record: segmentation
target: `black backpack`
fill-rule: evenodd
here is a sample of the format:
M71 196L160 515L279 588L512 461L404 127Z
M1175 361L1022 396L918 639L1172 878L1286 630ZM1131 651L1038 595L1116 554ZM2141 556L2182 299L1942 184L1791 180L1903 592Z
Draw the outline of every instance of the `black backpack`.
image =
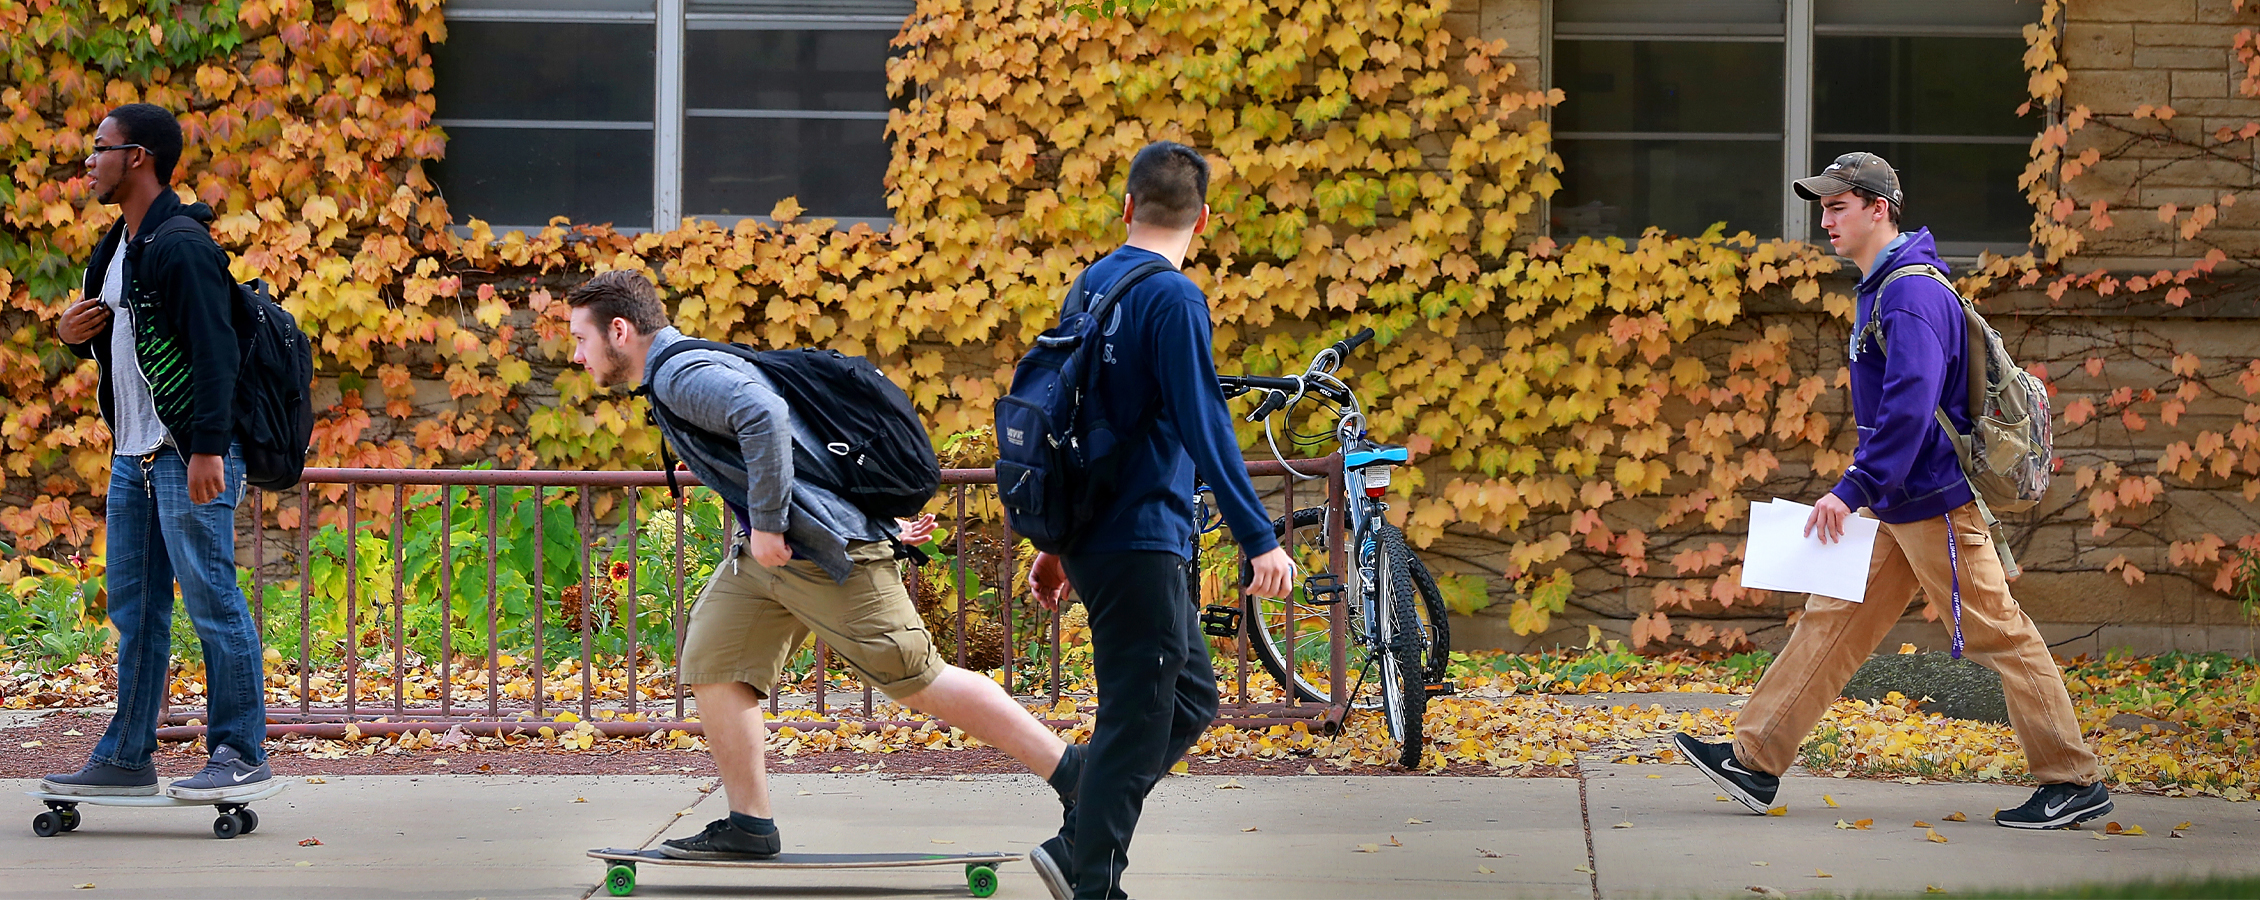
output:
M272 491L287 490L300 482L311 445L314 416L311 401L311 387L314 376L310 340L292 316L274 301L263 278L236 285L236 307L233 317L241 350L235 395L235 428L249 485ZM167 220L159 234L176 229L194 229L208 234L208 225L183 214Z
M851 357L834 350L807 348L762 351L740 344L688 339L670 345L649 363L648 376L655 376L668 359L687 350L717 350L754 362L767 377L799 423L807 428L828 458L816 458L812 449L794 440L795 476L833 492L873 517L904 518L918 515L940 488L940 467L928 435L907 394L864 357ZM649 377L638 392L649 400L652 413L679 430L701 430L677 417L655 397ZM674 465L671 457L665 461L671 488L675 488Z
M237 285L240 333L243 348L236 391L236 431L249 484L267 490L287 490L300 482L310 447L314 418L311 403L312 361L310 341L290 314L273 301L263 279Z

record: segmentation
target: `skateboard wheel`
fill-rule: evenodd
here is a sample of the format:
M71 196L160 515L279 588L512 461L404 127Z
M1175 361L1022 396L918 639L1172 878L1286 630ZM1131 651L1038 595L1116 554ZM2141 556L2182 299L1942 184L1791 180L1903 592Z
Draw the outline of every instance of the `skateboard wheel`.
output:
M222 814L215 819L213 826L213 832L218 839L232 839L242 832L242 821L235 814Z
M74 809L66 808L55 812L60 818L61 830L66 833L76 830L81 823L81 815Z
M258 828L258 815L248 807L237 810L236 815L240 820L240 834L250 834Z
M605 887L611 896L626 896L635 889L635 870L631 865L617 864L609 868L605 881Z
M40 837L51 837L65 830L62 824L63 820L59 814L53 811L39 813L35 818L32 827L35 834Z
M967 867L967 882L969 893L973 896L979 898L991 897L998 889L998 878L995 869L987 865L972 865Z

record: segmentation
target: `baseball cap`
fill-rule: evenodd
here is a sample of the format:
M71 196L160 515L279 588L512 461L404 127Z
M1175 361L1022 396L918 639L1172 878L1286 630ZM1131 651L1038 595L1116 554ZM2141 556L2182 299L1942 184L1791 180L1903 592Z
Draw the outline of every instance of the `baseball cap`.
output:
M1838 157L1818 175L1795 180L1792 187L1798 196L1810 202L1857 188L1863 189L1888 199L1895 205L1903 205L1903 196L1896 173L1889 163L1875 154L1855 151Z

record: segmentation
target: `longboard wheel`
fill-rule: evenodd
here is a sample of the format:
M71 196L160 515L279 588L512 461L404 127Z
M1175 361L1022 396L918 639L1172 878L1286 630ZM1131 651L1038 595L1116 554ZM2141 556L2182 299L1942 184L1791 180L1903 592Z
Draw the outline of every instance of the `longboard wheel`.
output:
M51 837L64 831L62 818L57 812L49 811L36 815L32 827L35 835L41 837Z
M243 808L236 811L235 815L240 819L240 834L250 834L258 828L258 816L254 811L248 808Z
M61 830L66 833L76 830L81 823L81 817L75 808L65 808L56 812L60 818Z
M609 868L605 881L605 887L612 896L626 896L634 890L636 876L633 866L625 864L615 864Z
M987 865L969 865L967 869L967 882L969 893L975 898L984 898L992 896L998 890L998 878L995 869Z
M215 819L213 826L213 832L218 839L232 839L243 831L242 822L234 813L222 814Z

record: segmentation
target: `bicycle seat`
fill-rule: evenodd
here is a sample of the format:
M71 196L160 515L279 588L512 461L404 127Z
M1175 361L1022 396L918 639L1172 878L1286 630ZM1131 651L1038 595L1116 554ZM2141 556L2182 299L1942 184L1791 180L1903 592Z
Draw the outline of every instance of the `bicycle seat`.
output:
M1409 460L1409 454L1406 448L1401 446L1381 446L1368 449L1363 449L1346 453L1343 464L1350 468L1358 468L1378 462L1405 463Z

